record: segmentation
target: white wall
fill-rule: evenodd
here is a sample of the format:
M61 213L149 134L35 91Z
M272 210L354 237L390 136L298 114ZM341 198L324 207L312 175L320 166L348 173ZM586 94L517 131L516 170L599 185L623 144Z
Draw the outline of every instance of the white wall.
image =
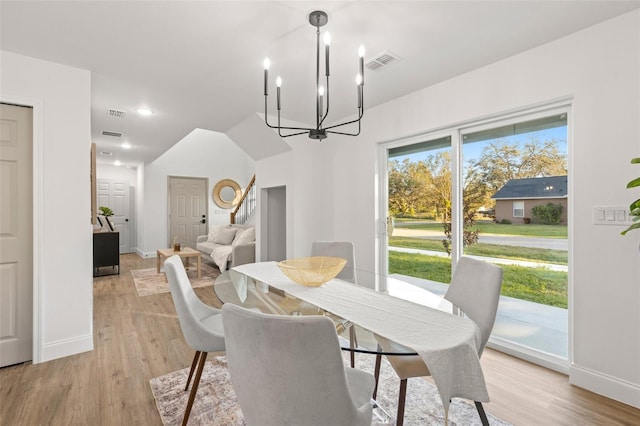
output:
M119 179L128 181L130 186L137 187L137 167L135 168L128 167L122 166L117 166L109 164L101 163L96 164L96 175L97 179L104 179L119 180Z
M2 51L0 55L0 100L36 106L34 113L34 298L34 362L41 362L93 349L92 321L93 295L92 264L92 227L90 223L90 109L91 85L88 71L52 63Z
M332 229L329 225L332 219L331 198L326 194L332 187L326 183L333 181L333 171L325 166L327 162L327 152L320 143L310 143L306 140L298 138L297 140L286 140L294 149L285 153L270 157L256 163L256 180L258 199L258 207L262 205L262 189L286 186L286 205L287 227L286 244L287 258L309 256L311 248L311 243L316 240L331 239L334 235L327 235L327 230ZM261 232L257 232L256 258L260 260L263 245ZM256 212L256 224L261 223L260 208Z
M640 232L621 237L619 227L592 225L592 205L626 205L635 197L624 185L639 172L628 161L640 154L640 11L635 11L556 41L368 110L365 114L362 134L357 138L332 136L321 144L301 137L291 143L295 151L259 161L256 166L261 186L285 185L295 189L287 192L288 214L289 256L304 255L313 238L350 239L356 244L358 269L376 270L377 153L379 143L409 136L565 97L572 99L573 141L570 154L571 227L570 302L573 316L571 382L640 408L640 255L638 251Z
M143 209L139 226L138 253L145 257L155 257L158 248L168 247L167 236L168 223L167 202L168 176L193 177L208 178L208 225L229 223L229 215L232 209L222 209L215 204L212 197L212 189L220 179L233 179L244 189L254 174L255 164L253 160L224 134L200 129L196 129L150 164L144 167Z

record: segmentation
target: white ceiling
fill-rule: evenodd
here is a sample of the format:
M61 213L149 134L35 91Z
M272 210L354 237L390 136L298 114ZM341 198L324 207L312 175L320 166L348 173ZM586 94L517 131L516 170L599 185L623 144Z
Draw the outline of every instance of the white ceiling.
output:
M366 71L365 104L368 108L483 66L640 7L640 1L352 1L330 2L289 1L42 1L0 1L0 48L9 51L92 71L92 139L101 151L113 152L113 157L99 156L98 162L119 159L126 165L152 161L195 128L224 132L256 112L264 112L262 63L265 56L271 57L271 94L275 93L275 75L282 75L282 117L301 122L313 122L315 79L315 29L307 21L308 12L318 9L329 12L329 24L322 29L331 32L331 112L328 120L333 122L356 112L357 49L361 43L367 48L366 60L386 50L404 59L378 72ZM155 111L151 117L140 117L134 111L142 105ZM106 115L109 108L126 111L125 118L113 118ZM101 135L104 130L123 133L122 139ZM128 151L120 147L123 138L134 146Z

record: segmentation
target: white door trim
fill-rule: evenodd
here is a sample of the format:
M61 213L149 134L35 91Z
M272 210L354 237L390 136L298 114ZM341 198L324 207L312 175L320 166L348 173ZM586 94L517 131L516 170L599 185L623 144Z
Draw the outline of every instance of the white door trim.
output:
M33 347L32 364L40 363L43 344L41 331L43 328L41 311L43 307L42 297L43 293L43 285L41 273L42 251L44 239L43 227L44 213L43 172L44 168L43 155L44 144L43 139L43 99L0 94L0 102L30 107L32 108L33 131L32 137L33 141L32 153L33 157L33 250L32 254L33 258Z

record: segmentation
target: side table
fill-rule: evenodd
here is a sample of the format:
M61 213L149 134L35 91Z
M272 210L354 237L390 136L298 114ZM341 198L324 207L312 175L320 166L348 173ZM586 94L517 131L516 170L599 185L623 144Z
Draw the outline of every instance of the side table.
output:
M189 266L189 260L194 257L196 258L197 270L197 278L201 278L201 252L197 250L193 249L189 247L185 247L178 251L174 251L173 248L157 249L157 273L159 274L163 260L171 256L175 255L179 255L181 258L186 259L186 268L190 267Z

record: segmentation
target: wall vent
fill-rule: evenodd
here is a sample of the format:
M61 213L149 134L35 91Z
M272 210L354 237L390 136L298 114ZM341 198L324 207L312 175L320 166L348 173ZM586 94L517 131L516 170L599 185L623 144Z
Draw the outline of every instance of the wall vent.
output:
M124 118L126 112L121 110L115 109L108 109L107 114L109 116L117 118Z
M380 53L373 58L369 60L366 64L367 69L374 71L379 70L389 65L393 64L402 60L402 58L388 51L384 51Z
M103 130L102 135L109 136L118 137L122 137L122 133L106 131L104 131Z

